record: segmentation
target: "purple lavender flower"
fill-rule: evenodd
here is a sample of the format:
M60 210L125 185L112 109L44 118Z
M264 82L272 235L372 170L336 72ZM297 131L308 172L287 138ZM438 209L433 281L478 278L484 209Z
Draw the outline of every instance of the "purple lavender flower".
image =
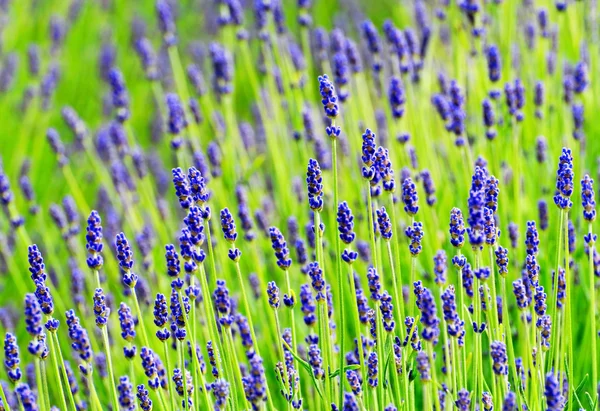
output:
M409 238L409 250L413 257L418 255L422 251L422 247L421 243L424 233L422 227L422 223L418 222L414 222L412 226L407 227L405 231L406 236Z
M290 267L292 262L289 256L289 250L287 244L283 235L279 229L275 227L269 227L269 234L271 239L272 247L275 253L277 260L277 264L282 270L286 270Z
M321 102L323 106L326 116L332 118L336 118L339 113L339 107L337 103L338 98L335 91L335 88L331 82L326 74L318 77L319 85L319 90L322 98Z
M391 222L386 210L382 205L381 209L376 210L377 222L381 236L385 241L389 241L393 235Z
M212 391L215 398L215 409L219 411L224 410L226 405L229 394L229 384L226 380L222 379L217 379L212 385Z
M418 205L418 196L416 190L416 186L410 177L403 181L402 188L402 200L404 204L404 210L409 216L413 216L417 214L419 208Z
M342 242L346 244L350 244L354 241L355 237L354 228L354 217L351 210L346 201L340 203L338 207L337 218L339 235Z
M231 243L235 242L237 239L237 235L236 226L232 215L228 208L224 208L226 209L221 210L220 217L221 215L221 225L225 240Z
M486 51L486 55L488 67L488 74L490 81L495 83L500 80L502 68L501 61L500 53L498 47L495 45L490 45Z
M348 89L346 87L349 81L349 69L348 65L349 65L348 59L346 55L342 50L334 54L332 63L334 74L334 78L335 82L338 87L339 91L337 94L337 96L340 102L345 102L349 95Z
M166 105L168 112L168 130L178 142L172 142L173 148L178 148L181 144L181 140L179 136L187 126L187 122L181 101L177 95L173 93L166 94Z
M143 384L141 384L137 386L137 393L136 395L138 399L140 407L143 411L151 411L152 409L152 401L149 396L149 392L148 391Z
M517 411L517 398L515 393L511 391L509 392L508 392L504 400L503 404L502 411Z
M148 379L148 385L151 389L155 390L159 388L160 384L156 362L155 354L150 348L146 347L142 347L140 354L140 357L142 361L142 365L145 374Z
M578 141L583 140L585 136L583 131L584 119L584 105L575 103L571 106L574 129L573 132L573 138Z
M587 173L581 181L581 190L583 212L583 216L586 221L591 222L595 220L596 216L596 212L595 208L596 204L595 199L594 190L593 186L594 182Z
M556 375L551 371L546 374L544 394L546 401L548 411L562 411L565 406L565 398L562 394L560 390L560 386L559 381Z
M451 244L457 248L461 248L464 244L464 239L465 229L464 222L461 210L458 208L454 208L451 210L450 221L450 227L449 231L451 239Z
M444 250L438 250L433 258L435 279L435 283L438 285L442 285L446 283L447 265L447 258L446 254Z
M233 65L231 56L228 50L216 43L211 43L209 49L213 71L212 81L215 92L219 95L225 95L230 94L233 90L232 79L233 81Z
M8 378L14 383L18 382L22 378L22 373L19 367L20 361L19 353L19 349L16 338L12 333L6 333L4 343L4 347L5 359L4 363Z
M119 395L118 399L120 406L126 409L135 409L135 401L133 391L133 386L126 375L119 378L119 385L118 383L117 388Z
M314 377L319 380L324 379L325 373L324 369L322 367L322 362L321 351L317 344L310 344L308 351L308 361L312 368Z
M135 338L136 334L135 327L135 323L132 314L131 309L123 302L121 302L118 312L119 319L121 331L121 337L127 341L130 342Z
M279 289L274 281L270 281L267 285L267 292L269 299L269 305L275 309L279 308L280 303L279 294Z
M431 380L431 368L430 361L429 357L425 351L419 351L416 357L417 369L419 373L421 381L426 382Z
M19 383L15 389L15 393L18 398L20 403L25 411L34 411L38 409L37 403L38 403L37 397L28 384L24 383ZM18 406L14 405L15 408L18 408Z
M42 314L41 309L37 300L34 294L28 293L25 297L25 303L24 314L26 327L26 331L32 336L39 335L42 331Z
M535 221L528 221L527 223L526 242L525 240L526 250L527 255L537 255L539 248L539 239L538 232L536 226Z
M541 345L543 350L548 350L550 347L550 340L552 325L552 321L550 315L543 315L537 319L536 323L536 327L540 330L541 341Z
M103 245L102 241L103 237L102 230L102 221L97 211L92 210L88 219L88 222L86 234L86 248L89 255L86 261L88 266L92 270L100 270L103 264L103 259L101 254L103 249Z
M120 122L124 122L129 116L129 95L122 72L113 66L108 73L108 81L112 90L112 104L117 110L117 118Z
M140 59L143 69L148 80L153 81L158 79L158 59L152 44L148 39L144 37L139 37L135 42L134 47Z
M380 308L383 324L384 330L388 332L392 332L395 327L395 322L393 319L393 309L392 298L387 291L384 291L381 296L380 301L381 301Z
M544 89L544 83L540 81L535 83L534 90L534 103L536 107L535 114L537 118L542 119L543 115L542 107L544 103L545 96Z
M538 213L540 224L540 228L543 232L544 231L548 228L549 221L548 212L548 206L546 201L542 199L538 201Z
M485 98L482 103L483 119L484 126L486 127L486 138L489 140L493 140L496 136L496 131L494 127L496 120L494 110L491 101Z
M574 89L575 93L580 93L584 92L587 87L589 83L588 67L586 63L580 60L575 67L573 76L574 84Z
M376 270L373 266L369 266L367 273L368 282L369 286L369 289L371 293L371 299L374 301L379 301L381 297L380 291L381 289L380 277Z
M505 276L508 272L508 265L509 261L508 256L508 250L502 246L498 246L498 247L495 251L496 261L496 265L497 263L499 273L501 276Z
M300 289L300 296L301 310L304 315L304 321L306 325L311 326L316 323L316 318L315 314L316 308L314 298L309 284L303 284Z
M379 72L382 68L382 65L379 59L379 54L381 50L381 41L379 35L376 28L372 22L367 20L362 23L361 27L363 36L367 45L367 49L372 55L372 67L375 72Z
M123 284L131 289L134 288L138 280L138 276L131 271L134 264L133 255L131 248L127 239L123 233L119 233L116 237L115 242L115 246L117 253L117 258L119 261L119 265L122 276L122 280Z
M461 411L468 411L470 408L471 401L470 397L470 393L469 391L465 389L460 389L462 390L459 390L457 395L457 399L455 402L457 408Z
M401 79L396 77L391 77L390 82L388 96L389 101L392 112L392 116L396 119L399 119L403 117L405 110L406 97L405 96L403 84Z
M484 224L483 231L484 235L486 244L492 246L496 243L497 237L497 231L495 225L495 220L494 216L493 211L486 207L483 207L483 214Z
M68 160L66 154L66 150L58 132L58 131L53 128L48 128L46 135L47 139L52 150L56 155L58 160L59 166L63 166L67 164Z
M416 281L414 284L414 293L416 297L416 304L421 313L421 317L420 321L423 326L422 335L421 335L423 339L430 342L434 345L436 345L438 341L439 331L439 320L437 316L437 311L435 301L433 295L430 290L422 286L421 281Z
M496 375L508 375L508 359L506 351L506 347L504 343L500 341L495 341L491 343L491 349L490 353L493 360L493 370Z
M160 30L163 36L164 42L167 47L173 46L177 43L176 30L175 23L173 13L170 4L165 0L156 0L156 12L158 24Z
M371 388L374 388L378 386L378 377L377 379L378 371L378 358L376 352L371 352L368 357L367 363L368 367L367 369L368 375L368 383Z
M97 327L101 328L105 327L107 323L110 310L107 306L106 302L106 298L104 292L101 288L96 288L93 299L94 299L94 304L93 308L94 314L96 318L96 323Z
M572 202L570 198L573 192L574 185L573 180L574 176L573 169L573 159L570 148L563 148L561 156L559 158L559 163L557 172L556 189L556 194L554 197L555 204L561 209L570 209L572 206Z
M309 207L314 211L320 212L323 208L323 190L321 169L320 169L318 161L310 158L308 165L307 176L306 180L308 192Z
M425 192L426 196L426 201L429 206L433 206L437 200L435 194L436 190L429 170L425 169L420 174L423 184L423 188Z

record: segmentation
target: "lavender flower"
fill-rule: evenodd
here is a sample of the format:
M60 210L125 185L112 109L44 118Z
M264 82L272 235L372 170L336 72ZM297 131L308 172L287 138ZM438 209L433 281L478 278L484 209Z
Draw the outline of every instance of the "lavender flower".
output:
M93 311L96 318L96 323L97 327L102 328L107 325L108 318L110 311L106 304L106 298L102 289L97 287L94 294L94 307Z
M556 194L554 197L555 204L561 209L570 209L572 206L572 202L570 198L573 192L574 185L573 180L573 158L571 154L571 150L567 148L563 148L561 156L559 158L559 163L557 173L556 190Z
M86 261L88 266L92 270L101 270L103 263L103 259L101 254L103 249L102 238L103 240L102 227L102 221L97 211L93 210L89 215L86 236L86 248L89 255Z
M12 333L6 333L4 343L4 347L5 359L4 363L8 378L14 383L18 382L21 379L22 375L19 365L20 364L19 349L16 338Z
M461 248L464 244L464 239L465 229L464 222L461 210L457 208L453 208L451 211L450 220L450 228L451 244L457 248Z
M423 339L430 342L434 345L437 344L439 333L439 320L437 316L437 311L435 301L433 295L430 290L422 286L421 281L416 281L414 284L414 292L416 299L417 308L421 311L421 323L424 327L421 335Z
M174 46L177 42L175 25L174 18L171 7L167 1L163 0L157 0L156 5L156 11L158 23L159 28L163 36L164 42L167 47Z
M381 207L381 209L376 210L377 219L377 223L381 236L385 241L389 241L393 235L391 222L389 216L386 211L385 207Z
M539 200L538 203L538 212L540 224L540 228L543 232L544 231L548 228L548 209L547 202L544 200Z
M586 174L582 180L581 180L583 216L586 221L591 222L595 221L596 215L595 205L596 206L593 184L595 182Z
M333 85L326 74L318 77L319 85L319 90L322 98L321 102L323 106L326 116L333 118L337 117L339 113L339 108L337 102L337 96Z
M378 358L376 352L371 352L368 357L367 363L368 365L367 372L368 370L368 383L371 388L374 388L378 386L378 377L377 379L378 371Z
M390 81L388 97L392 112L392 116L396 119L399 119L403 117L405 110L404 104L405 106L406 99L404 91L404 87L400 78L392 77Z
M434 264L435 282L438 285L442 285L446 283L447 265L447 258L446 254L444 250L438 250L434 256L433 259Z
M413 216L417 214L419 208L418 205L418 198L416 190L416 186L410 178L408 178L403 181L402 188L402 200L404 204L404 209L408 215Z
M270 281L267 285L267 292L269 299L269 305L275 309L279 308L280 303L279 296L279 289L274 281Z
M552 372L548 372L546 375L545 384L544 395L546 399L547 409L549 411L562 411L565 406L565 399L560 390L560 386L559 381L556 375Z
M500 341L495 341L491 343L491 354L493 361L493 370L496 375L508 375L508 364L507 366L508 359L506 351L506 347L504 343Z
M282 270L286 271L290 267L292 262L289 256L289 250L287 244L283 235L276 227L269 227L269 234L271 239L272 247L275 253L277 260L277 264Z
M424 233L422 227L422 223L418 222L414 222L412 226L407 227L405 231L406 236L409 238L409 251L413 256L417 256L422 250L421 240L422 240Z
M429 357L425 351L419 351L416 358L417 367L420 377L421 381L426 382L431 381L431 368L430 361Z

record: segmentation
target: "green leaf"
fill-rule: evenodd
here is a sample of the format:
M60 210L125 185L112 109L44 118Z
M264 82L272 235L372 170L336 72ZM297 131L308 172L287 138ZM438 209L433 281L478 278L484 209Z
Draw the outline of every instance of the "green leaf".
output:
M579 384L575 390L576 395L577 394L581 393L586 383L589 378L589 374L586 374Z
M590 409L595 410L596 408L596 402L597 400L592 399L591 395L586 391L585 394L587 398L590 405Z
M358 370L360 369L360 365L348 365L343 367L343 373L345 373L349 370ZM340 374L340 370L339 368L329 374L330 378L333 378L339 375Z

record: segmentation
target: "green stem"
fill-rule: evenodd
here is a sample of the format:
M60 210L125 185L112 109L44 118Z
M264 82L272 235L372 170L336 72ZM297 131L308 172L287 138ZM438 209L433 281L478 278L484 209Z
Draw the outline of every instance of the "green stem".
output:
M552 325L552 332L551 334L555 340L554 346L549 359L550 364L554 359L554 370L559 371L560 369L560 351L559 353L560 343L563 334L558 332L560 324L557 320L557 306L558 296L557 277L554 281L553 291L552 312L553 312L552 316L553 320ZM560 221L558 229L557 242L557 255L555 276L558 276L560 269L561 250L562 234L564 221L562 212L560 212ZM553 354L555 358L551 358Z
M185 366L185 356L184 352L183 341L177 341L177 347L180 359L180 364L182 376L183 383L184 399L184 404L183 408L187 411L189 408L188 394L187 379L187 374ZM183 306L182 304L182 309L184 309ZM184 315L185 318L185 312Z
M383 408L385 405L385 398L384 385L385 381L384 370L385 360L383 346L383 342L384 338L382 326L382 319L380 307L381 307L381 301L377 300L375 305L376 315L375 322L376 320L376 334L377 332L376 346L378 361L377 374L378 380L378 384L376 389L379 403L379 408Z
M588 230L590 241L588 248L589 260L589 283L590 291L589 289L590 297L590 324L592 347L592 391L597 387L593 387L598 381L597 358L597 345L596 316L595 285L595 278L593 257L594 251L594 243L592 231L592 222L590 221Z
M215 351L215 355L220 375L224 375L222 360L220 355L223 351L221 342L216 325L214 310L206 276L206 272L203 264L199 264L200 274L200 280L203 296L203 302L206 314L209 333L213 342Z
M175 396L175 391L171 375L173 375L168 353L168 340L163 341L164 355L165 360L166 364L166 368L169 394L169 398L171 405L169 409L173 410L176 403Z
M295 319L294 306L289 307L291 327L292 333L292 342L294 349L297 349L297 335L298 335L296 322ZM286 268L285 273L286 284L288 289L288 295L291 299L293 297L295 302L295 297L291 285L289 272ZM295 370L299 370L298 364L296 359L294 357ZM298 385L300 384L298 381Z
M396 239L394 242L395 266L390 247L388 242L388 254L392 268L393 284L394 298L399 307L399 317L398 319L400 324L404 321L405 315L404 300L398 288L398 284L402 284L402 280L400 256L399 240L400 236L396 234ZM394 230L398 230L394 201L392 192L390 192L389 197L391 213L391 223ZM404 339L404 331L403 327L400 327L400 338ZM398 271L396 276L396 270Z
M131 291L134 301L134 303L139 320L139 324L142 332L142 336L143 340L145 346L150 348L150 346L149 341L144 322L144 318L140 307L139 302L135 288L134 286L132 289L131 287Z
M366 365L364 359L364 351L362 343L362 336L360 331L361 327L360 320L358 312L358 302L356 298L356 289L353 274L352 264L348 264L348 276L345 280L349 281L350 287L350 294L353 299L355 303L353 309L352 307L354 325L356 334L355 336L356 340L356 344L358 349L359 358L359 362L361 369L361 375L366 375Z
M54 344L54 339L53 333L50 333L50 337L48 340L50 347L52 359L55 371L59 384L59 391L61 402L63 406L63 409L67 410L67 403L63 388L61 382L60 384L61 378L60 368L58 362L58 357L56 348ZM74 399L70 405L75 409ZM68 379L65 379L65 380L68 386ZM6 401L4 404L8 404ZM67 390L70 392L70 389Z
M344 363L345 350L344 347L346 330L345 329L345 314L344 301L345 297L344 288L344 284L341 266L341 243L339 235L335 235L336 249L336 272L338 280L338 288L337 292L339 296L339 304L340 336L340 341L338 365L340 369L340 377L339 402L338 406L342 408L344 395L344 376L342 371ZM332 155L333 180L334 200L334 207L338 207L339 202L338 189L338 171L337 148L337 140L335 137L331 139ZM332 120L332 127L336 125Z
M290 382L287 370L285 363L285 354L283 349L281 328L277 309L274 309L276 327L278 336L277 343L277 347L281 361L283 372L284 373L283 378L284 378L283 385L287 391L287 393L291 392ZM286 408L289 410L291 409L291 403L287 402Z
M106 326L102 328L102 332L105 348L107 359L108 369L109 375L112 394L113 406L115 410L119 410L119 404L117 391L114 379L114 374L109 342L108 335L108 331Z
M44 395L44 399L45 405L47 410L50 410L51 406L49 396L49 389L46 369L46 365L45 361L40 361L39 367L40 369L41 374L42 384Z
M331 346L331 336L329 328L327 312L328 310L326 296L323 301L318 302L319 339L323 356L323 365L325 372L325 394L328 407L331 404L332 390L330 374L331 360L332 355ZM324 282L327 283L325 275L324 258L322 239L323 234L320 228L321 220L320 211L314 210L314 224L316 239L316 253L317 261L323 273Z
M573 344L571 301L571 291L572 285L570 278L569 256L568 231L568 224L564 224L564 238L565 272L566 295L565 312L566 331L565 338L568 343L567 361L568 363L568 377L570 381L574 381ZM574 391L575 387L571 383L569 387L569 392L567 396L568 402L568 410L572 410L574 406ZM568 222L568 209L563 210L564 220ZM556 283L558 283L558 271L556 277Z
M431 362L432 378L432 391L433 401L437 410L441 410L439 399L439 397L437 394L437 385L438 387L437 378L437 372L434 359L434 352L432 343L424 342L428 347L428 354L430 358Z

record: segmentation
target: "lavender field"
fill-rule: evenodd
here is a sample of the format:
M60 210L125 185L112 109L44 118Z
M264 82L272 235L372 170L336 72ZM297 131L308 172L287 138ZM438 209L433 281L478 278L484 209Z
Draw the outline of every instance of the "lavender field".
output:
M600 14L597 0L56 0L4 0L0 2L0 327L4 351L0 373L0 410L167 410L361 410L575 411L600 409L598 298L600 254L597 250L596 189L600 174L600 80Z

